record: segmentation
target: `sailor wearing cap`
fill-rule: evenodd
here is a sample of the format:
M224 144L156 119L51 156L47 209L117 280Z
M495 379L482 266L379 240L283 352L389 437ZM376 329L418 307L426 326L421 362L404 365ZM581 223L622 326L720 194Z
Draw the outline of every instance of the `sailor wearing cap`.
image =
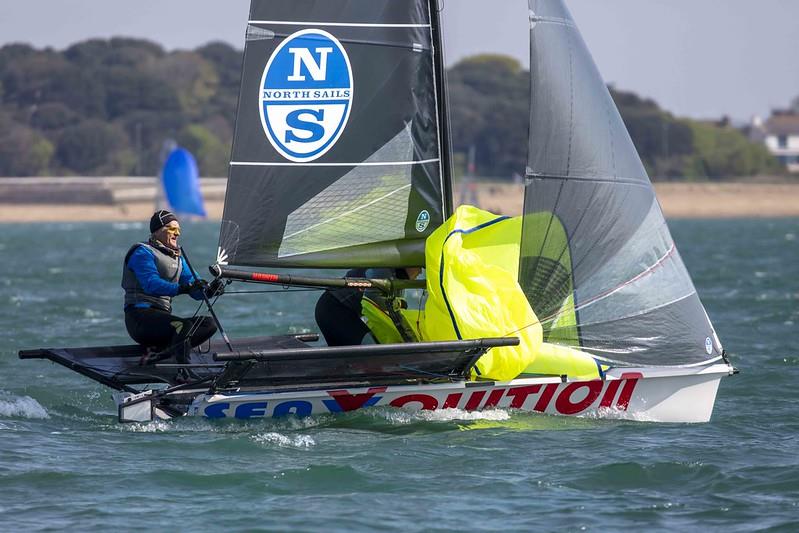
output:
M209 297L222 293L221 283L207 283L192 272L182 255L178 241L181 231L179 222L174 214L166 210L159 210L151 217L149 227L151 235L148 241L134 244L125 255L121 285L125 292L124 299L125 323L128 332L133 340L148 348L148 354L141 359L143 364L174 355L179 363L188 363L191 348L198 346L213 336L217 329L210 317L202 316L185 319L172 315L172 297L181 294L189 294L194 300L202 300L204 290Z

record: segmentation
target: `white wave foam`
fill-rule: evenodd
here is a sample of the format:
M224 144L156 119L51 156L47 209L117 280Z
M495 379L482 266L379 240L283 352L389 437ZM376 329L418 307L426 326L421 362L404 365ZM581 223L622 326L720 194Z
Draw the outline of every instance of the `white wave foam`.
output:
M0 416L5 417L16 417L32 419L44 419L49 418L47 411L33 398L26 396L21 397L8 394L3 394L0 398Z
M252 436L251 439L257 443L262 444L272 444L286 448L309 448L317 444L315 441L310 435L299 435L295 437L291 437L277 432L269 432L267 433Z
M629 412L614 408L603 408L598 409L594 412L587 413L587 414L578 416L577 418L602 420L625 420L637 422L652 422L657 421L653 416L643 412Z
M382 418L391 423L403 425L421 421L428 422L477 421L475 420L504 421L508 420L512 417L507 410L501 409L490 409L479 411L468 411L461 409L449 409L431 410L413 411L402 409L392 409L388 410L375 410L371 412L376 416Z
M143 423L134 423L122 426L126 431L145 433L158 433L170 431L173 429L171 424L167 421L163 420L154 420L154 421Z
M499 409L490 409L479 411L468 411L460 409L442 409L444 410L426 411L421 411L415 414L420 418L427 421L471 421L476 420L505 421L510 419L511 415L507 410Z

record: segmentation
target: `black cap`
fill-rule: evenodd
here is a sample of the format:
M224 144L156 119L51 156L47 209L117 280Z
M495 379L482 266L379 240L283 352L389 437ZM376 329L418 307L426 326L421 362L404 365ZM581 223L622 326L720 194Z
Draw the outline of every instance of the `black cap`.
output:
M171 222L173 221L177 221L177 217L171 212L167 210L160 210L155 212L151 218L149 224L150 232L154 233Z

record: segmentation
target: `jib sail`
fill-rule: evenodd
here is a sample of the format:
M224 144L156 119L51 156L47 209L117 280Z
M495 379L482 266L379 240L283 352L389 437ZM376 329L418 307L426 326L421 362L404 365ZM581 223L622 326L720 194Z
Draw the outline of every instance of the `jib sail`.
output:
M449 213L449 188L443 160L439 90L440 57L436 49L436 13L426 0L252 0L248 24L243 73L220 242L220 257L235 265L305 267L402 266L423 265L425 239Z
M579 347L602 360L624 363L662 365L691 364L720 358L722 349L669 232L649 178L610 95L570 15L562 0L530 0L531 101L529 147L519 281L543 326L545 341Z

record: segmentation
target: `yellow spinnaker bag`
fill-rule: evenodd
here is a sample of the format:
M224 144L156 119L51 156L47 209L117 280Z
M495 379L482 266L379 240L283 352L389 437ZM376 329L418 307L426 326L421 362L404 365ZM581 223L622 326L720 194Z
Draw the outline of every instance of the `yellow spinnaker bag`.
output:
M510 333L521 338L521 345L514 347L493 348L477 362L476 371L478 378L505 381L518 377L533 360L542 341L542 329L516 280L521 227L520 218L501 217L470 206L463 206L426 240L426 265L428 294L422 331L425 340L443 340L500 337Z
M523 373L552 374L589 378L598 376L597 364L590 355L575 349L543 343L542 327L517 281L522 219L499 216L471 206L462 206L426 240L427 300L421 329L423 340L470 339L488 337L515 336L520 337L520 346L493 348L478 361L475 370L476 378L508 382Z

